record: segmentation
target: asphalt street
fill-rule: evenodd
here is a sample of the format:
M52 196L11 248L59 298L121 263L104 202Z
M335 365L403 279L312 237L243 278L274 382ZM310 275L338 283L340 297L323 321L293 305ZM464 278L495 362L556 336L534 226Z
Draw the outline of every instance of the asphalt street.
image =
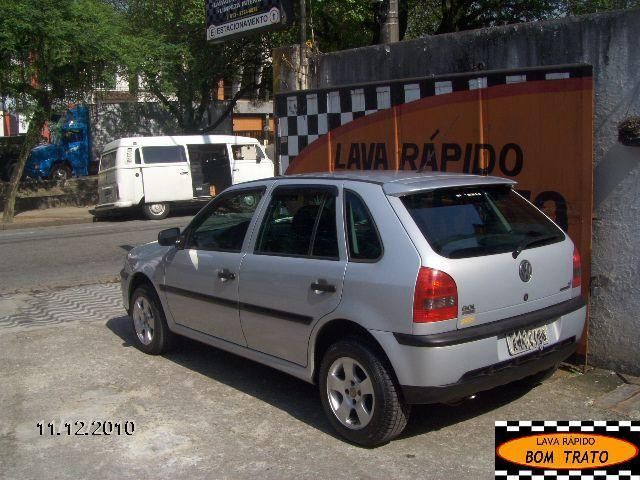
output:
M183 228L192 219L192 215L171 217L161 221L124 220L72 225L44 227L0 232L0 294L113 281L122 267L125 254L134 246L156 240L158 231L175 226Z

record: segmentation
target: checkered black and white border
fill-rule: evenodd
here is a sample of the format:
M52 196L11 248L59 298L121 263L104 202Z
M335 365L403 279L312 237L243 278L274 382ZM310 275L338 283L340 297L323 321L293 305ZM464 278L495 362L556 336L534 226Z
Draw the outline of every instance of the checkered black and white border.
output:
M562 432L578 432L593 433L616 432L625 431L640 432L640 421L589 421L582 420L578 421L495 421L496 429L501 428L508 432L522 432L526 433L547 432L551 433Z
M288 166L307 146L334 129L376 112L431 96L443 95L455 92L481 89L499 85L545 80L546 81L591 76L591 66L565 66L503 71L479 72L438 77L418 78L340 87L327 89L293 92L276 95L275 102L275 114L277 118L277 148L282 174Z
M640 438L640 421L608 421L590 420L568 421L499 421L495 422L496 432L514 432L526 434L530 433L534 434L542 432L551 433L575 432L609 434L623 432L637 432ZM601 470L533 470L527 469L505 470L495 470L495 478L499 480L517 480L521 479L532 480L574 480L578 478L590 480L640 480L640 474L634 471L622 469L617 471L616 466Z
M621 471L613 473L609 473L606 471L583 471L577 470L561 471L551 470L539 471L522 470L515 474L511 474L506 471L495 471L495 480L518 480L522 479L531 480L574 480L579 478L581 480L640 480L640 475L636 475L629 471Z

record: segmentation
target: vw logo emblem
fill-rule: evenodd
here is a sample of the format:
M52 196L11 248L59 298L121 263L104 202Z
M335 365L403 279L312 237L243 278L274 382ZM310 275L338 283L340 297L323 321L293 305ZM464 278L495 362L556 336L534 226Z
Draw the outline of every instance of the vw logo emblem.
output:
M531 279L532 273L532 267L531 263L527 260L524 260L520 263L519 268L519 274L520 278L523 282L527 282Z

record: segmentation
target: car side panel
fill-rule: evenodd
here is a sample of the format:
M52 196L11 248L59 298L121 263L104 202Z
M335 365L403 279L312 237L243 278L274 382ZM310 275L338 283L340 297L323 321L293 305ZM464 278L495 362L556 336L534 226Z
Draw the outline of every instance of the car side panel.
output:
M412 333L413 299L415 283L421 262L419 254L388 201L379 185L361 182L347 182L343 187L359 194L369 210L376 224L383 246L383 256L377 262L359 262L351 261L347 264L342 301L332 317L356 321L368 329L397 332Z

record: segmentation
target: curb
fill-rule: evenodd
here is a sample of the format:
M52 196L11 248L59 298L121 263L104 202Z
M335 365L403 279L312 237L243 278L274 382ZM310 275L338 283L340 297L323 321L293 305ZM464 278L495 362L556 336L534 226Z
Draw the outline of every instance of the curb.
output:
M57 219L36 221L25 223L0 223L0 231L4 231L24 229L55 226L73 225L78 224L93 223L94 221L93 217L87 218Z

